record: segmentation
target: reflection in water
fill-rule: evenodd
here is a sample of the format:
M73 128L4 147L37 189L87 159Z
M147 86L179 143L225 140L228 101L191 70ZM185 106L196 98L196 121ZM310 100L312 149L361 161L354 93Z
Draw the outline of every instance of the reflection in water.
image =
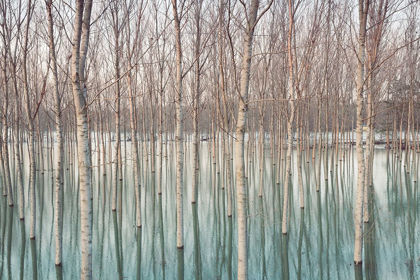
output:
M139 280L141 279L141 269L142 261L141 263L142 255L142 245L141 247L142 241L142 228L138 228L137 231L137 259L136 264L137 270L136 279Z
M11 260L12 236L12 232L13 222L12 217L13 219L13 211L14 207L8 207L7 212L7 254L6 252L7 260L7 275L9 279L12 279Z
M299 237L298 246L297 256L298 258L298 266L297 270L298 277L297 277L299 280L302 279L302 253L303 255L302 248L303 240L304 222L304 209L301 209L300 214L301 212L300 219Z
M177 279L181 279L180 280L184 279L184 250L182 247L181 249L177 248L177 271L178 271L177 275Z
M62 266L60 265L61 266L56 266L56 278L57 280L61 280L63 279L63 275Z
M363 280L363 272L362 265L356 265L358 266L354 266L354 270L355 280Z
M38 279L38 265L37 258L36 245L36 241L35 239L31 239L30 241L31 251L32 269L33 279L36 280Z
M395 155L384 150L375 150L373 184L369 196L370 222L364 225L365 233L364 257L363 266L353 268L353 208L357 163L354 159L355 154L347 153L341 162L321 152L321 167L328 166L331 170L318 172L318 156L302 166L305 197L305 208L300 210L296 168L292 173L290 191L290 228L286 237L281 234L281 216L282 186L285 164L273 165L273 159L267 156L266 162L264 195L260 198L258 194L258 155L251 152L252 161L247 163L249 261L248 266L249 279L378 279L420 279L420 243L417 237L420 227L418 216L420 212L418 183L413 183L413 172L403 172L400 160ZM150 162L142 162L142 228L136 228L136 215L132 168L130 160L124 167L120 191L121 205L115 213L111 211L111 169L107 166L93 169L93 274L100 279L236 279L237 242L235 208L232 217L227 217L227 193L224 187L225 172L218 173L218 165L214 163L204 142L200 154L199 190L196 204L190 204L190 184L191 164L187 159L185 167L185 201L184 214L185 246L183 250L176 250L175 196L174 179L175 173L173 145L168 146L168 157L162 177L162 195L156 193L155 176L151 171ZM7 197L0 197L0 279L78 279L80 274L80 227L79 186L77 173L70 164L69 169L64 171L63 201L63 268L55 267L54 256L53 200L54 196L52 173L38 174L37 192L39 217L36 240L28 240L29 220L20 221L18 212L7 206ZM48 161L44 159L45 169L49 171ZM321 191L316 192L317 180ZM75 160L67 154L67 160ZM25 214L29 218L29 208ZM127 152L129 158L129 144Z
M228 264L228 270L227 268L228 274L228 279L231 280L233 277L232 265L233 259L233 230L232 219L230 216L228 219L229 228L228 233L228 254L227 258Z
M193 224L194 244L194 261L195 279L201 279L201 253L199 243L200 245L199 235L200 229L199 231L199 226L197 208L197 204L195 203L190 206L192 206L193 220Z
M166 265L165 260L165 241L164 234L163 215L162 197L161 193L159 196L158 194L158 205L159 217L160 239L160 243L161 261L160 261L162 268L162 279L166 279L165 268Z
M20 220L21 238L21 243L20 266L20 277L19 277L21 280L24 279L24 275L25 263L24 264L25 258L26 240L25 227L24 220Z
M264 202L263 197L259 197L260 211L261 211L260 215L261 231L261 247L262 267L261 279L266 279L267 277L266 264L266 260L265 249L266 251L265 244L265 223L264 206Z
M376 211L374 204L375 204L375 190L373 186L369 192L369 202L368 206L369 208L370 222L364 224L365 231L364 238L364 245L365 247L364 252L365 254L364 265L366 277L373 280L377 279L377 272L375 251L376 251L375 247L376 241L376 224L377 224L375 211Z
M119 279L123 279L122 262L121 257L120 242L119 231L118 226L117 215L116 211L112 211L113 221L114 234L114 238L115 244L114 242L115 250L115 254L117 262L117 266L118 276Z
M282 271L283 271L282 275L282 279L287 280L291 279L290 278L289 265L289 241L289 236L288 234L284 234L281 238L282 252Z

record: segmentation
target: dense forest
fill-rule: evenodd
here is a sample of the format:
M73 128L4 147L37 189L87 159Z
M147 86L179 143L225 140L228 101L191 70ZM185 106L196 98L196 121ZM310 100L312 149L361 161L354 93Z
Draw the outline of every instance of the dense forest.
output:
M185 203L211 203L200 199L202 162L210 161L215 176L219 176L226 216L236 222L237 279L248 279L249 216L250 166L256 166L258 180L252 186L261 198L274 188L282 194L275 208L281 210L281 223L276 226L284 236L289 232L291 208L306 209L308 189L322 193L332 171L354 156L356 161L355 194L351 201L354 266L363 264L364 230L370 221L369 198L373 183L375 150L383 148L400 163L400 168L417 182L420 141L420 2L416 0L287 0L221 0L217 1L197 0L112 0L108 1L0 0L1 67L0 112L1 130L0 185L7 204L19 212L19 218L29 229L29 238L35 240L40 226L37 199L42 186L36 179L51 171L54 191L48 199L54 212L55 265L64 267L62 243L66 225L63 221L63 202L70 198L62 193L70 187L64 178L70 169L78 185L77 199L80 207L80 279L96 278L92 269L93 203L109 203L122 224L122 209L130 202L135 209L134 219L125 223L134 224L139 232L144 226L142 194L151 193L154 198L172 189L177 194L170 198L175 204L176 249L183 250L185 243ZM101 201L95 194L102 186L95 178L100 175L109 181L110 199ZM302 165L314 165L315 184L307 183ZM123 188L133 190L134 201L125 202L121 199ZM172 180L165 179L170 165L175 171ZM267 180L267 168L274 172L275 181ZM291 186L295 169L297 190ZM131 169L130 175L124 171L128 165ZM299 200L291 199L293 191ZM263 162L270 158L269 166Z

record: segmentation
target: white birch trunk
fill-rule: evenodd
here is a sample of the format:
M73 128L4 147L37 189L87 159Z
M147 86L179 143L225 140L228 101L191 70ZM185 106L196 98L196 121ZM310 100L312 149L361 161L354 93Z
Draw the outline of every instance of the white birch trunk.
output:
M356 144L358 167L357 185L355 207L355 214L354 218L355 230L355 237L354 260L356 266L362 263L363 233L363 211L364 189L364 175L365 163L363 147L363 98L364 70L365 52L366 30L366 24L369 5L369 0L359 0L359 35L358 42L359 40L358 57L357 82L357 90L356 103L357 107L356 124Z
M248 107L248 99L252 53L253 37L259 5L259 0L252 0L249 8L249 12L247 16L247 23L244 41L243 56L240 85L240 91L238 109L237 125L235 135L236 139L235 143L236 181L237 220L238 240L238 279L248 279L247 268L247 203L246 190L245 173L244 150L244 145Z
M200 101L200 67L201 69L200 60L201 31L200 28L200 18L201 14L202 0L197 0L196 3L195 19L196 25L196 31L195 54L195 81L194 86L193 109L193 166L192 182L191 191L191 204L196 202L197 193L196 189L198 185L197 173L199 168L198 161L198 149L199 145L198 132L198 113Z
M92 214L91 191L91 161L89 145L87 114L87 102L86 97L87 92L84 75L84 71L88 45L89 39L90 23L90 19L92 7L92 0L87 0L85 4L83 0L77 0L74 27L71 68L72 88L75 105L77 129L78 172L80 187L81 243L80 241L81 251L81 280L92 279Z
M55 265L61 265L62 261L62 205L61 198L62 194L61 187L63 181L62 177L63 171L62 163L63 159L63 143L62 136L61 113L61 100L58 85L58 75L54 39L52 9L52 0L46 2L48 18L48 24L49 42L50 54L54 83L55 116L56 128L56 138L57 146L55 162L55 202L54 221L56 250L55 251Z
M27 71L27 59L28 47L29 25L31 16L31 9L32 5L31 0L29 0L27 5L28 9L26 17L26 22L24 43L23 50L23 68L24 90L26 110L27 116L29 135L29 147L30 169L30 179L29 183L30 193L30 210L31 214L30 227L30 239L35 239L36 221L36 202L35 185L36 173L35 164L36 166L35 157L35 132L34 128L33 119L30 107L30 102L29 85Z
M282 227L282 234L285 235L287 234L288 200L288 195L290 175L291 165L291 155L293 147L293 126L295 111L295 104L294 97L295 99L294 88L295 84L294 83L293 55L292 44L292 38L294 26L294 8L292 4L291 0L289 0L289 19L288 46L289 75L289 92L290 114L287 124L287 134L288 138L286 160L285 182L283 188L284 189L283 196L283 204Z
M134 174L135 187L136 203L136 224L139 229L142 225L141 220L141 195L139 167L139 161L138 163L139 157L138 151L137 134L136 121L135 106L135 100L132 87L131 74L130 70L127 75L128 87L129 96L130 100L130 115L131 133L132 155ZM129 67L131 68L131 64Z
M182 107L182 57L181 34L180 20L178 15L177 4L177 0L172 0L173 12L175 26L176 46L176 96L175 100L176 108L176 133L175 137L176 151L176 196L177 230L177 248L182 249L184 244L183 241L183 174L183 141L182 126L183 122Z

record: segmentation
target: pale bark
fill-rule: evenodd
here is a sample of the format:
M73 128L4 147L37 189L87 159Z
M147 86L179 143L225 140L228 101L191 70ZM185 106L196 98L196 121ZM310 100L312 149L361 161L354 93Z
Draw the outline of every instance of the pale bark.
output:
M290 113L287 124L287 133L288 139L286 157L286 164L285 181L283 187L283 205L282 228L282 233L283 235L287 234L288 200L289 182L290 178L291 162L291 155L293 147L293 125L295 113L295 93L294 86L295 88L294 65L294 60L292 46L292 41L294 29L294 4L292 4L292 0L289 0L289 20L288 45L288 51L289 73L289 95Z
M127 75L128 89L130 101L130 115L131 135L132 153L133 153L132 157L134 174L135 189L136 201L136 223L137 227L142 227L141 218L141 198L140 179L139 158L137 136L137 124L135 110L135 98L133 92L132 80L131 75L131 71L130 69ZM131 65L129 65L129 66L131 70Z
M181 32L180 19L178 13L177 0L172 0L173 13L174 19L176 43L175 50L176 48L176 96L175 100L176 108L176 133L175 137L176 151L176 194L177 240L177 249L183 248L184 243L183 238L183 169L183 139L182 128L183 122L182 99L182 57Z
M20 150L20 138L21 140L20 133L20 106L19 93L17 85L17 80L16 73L17 75L16 63L16 59L12 63L13 74L12 72L13 79L13 83L16 100L15 101L15 129L14 127L15 133L15 151L14 149L16 159L17 183L17 187L19 191L19 210L20 220L24 219L25 202L24 197L24 188L22 178L22 163L20 155L21 155Z
M63 172L63 144L62 135L61 112L61 100L58 85L58 74L56 56L54 39L52 9L52 0L46 2L48 18L49 49L50 50L51 66L53 75L54 83L55 118L56 128L56 138L57 146L55 164L55 206L54 217L55 239L56 246L55 255L55 265L61 265L62 261L62 206L61 197L62 195L61 186L63 182L62 176Z
M264 120L264 107L263 102L260 102L259 111L259 119L260 117L259 124L259 168L260 166L259 173L259 197L262 197L263 193L264 183L264 169L265 149L265 141Z
M366 31L367 14L369 7L369 0L359 0L359 19L358 54L357 85L357 90L356 103L357 107L356 124L356 144L358 167L357 185L355 207L355 214L354 218L355 230L355 237L354 260L356 266L362 263L363 233L363 211L364 189L364 177L365 161L363 147L363 101L364 69L365 53Z
M198 113L200 101L200 77L201 67L200 58L201 36L201 32L200 21L202 4L202 0L196 0L195 22L196 26L195 51L195 78L194 85L193 108L193 147L192 151L193 155L193 169L191 191L191 204L196 202L198 182L197 175L199 167L198 162L198 149L199 145L198 132Z
M247 205L244 156L244 146L246 127L246 123L248 108L248 99L250 78L253 38L254 32L257 21L257 16L259 5L259 0L252 0L248 11L247 20L246 32L244 35L243 56L241 73L237 123L235 136L236 138L235 144L236 182L237 219L238 241L238 279L248 279L247 250Z
M2 114L3 123L2 132L2 162L4 166L3 169L4 183L2 183L3 187L3 195L8 197L8 203L11 208L14 204L13 199L13 195L11 183L9 156L8 140L9 140L8 110L9 102L8 96L9 94L8 90L7 77L7 66L8 48L6 47L8 43L6 39L5 35L3 35L3 46L4 44L3 61L4 65L2 65L3 78L3 82L4 100ZM6 30L5 24L3 22L2 27L2 33L5 34Z
M373 131L372 122L373 115L372 108L372 75L368 79L368 86L367 109L366 107L367 114L367 118L366 147L365 165L364 178L364 196L363 209L364 213L363 214L364 222L367 223L369 222L369 212L368 201L369 197L370 177L371 172L370 165L371 160L372 156L372 129Z
M30 239L35 239L36 219L36 202L35 185L36 173L35 150L35 143L34 116L32 116L31 109L29 87L27 68L28 41L29 31L29 25L31 17L32 11L31 12L32 5L31 0L28 0L27 9L25 33L24 43L23 48L23 77L24 89L25 103L27 118L29 134L29 147L30 169L30 179L29 183L30 193L30 210L31 214L30 229Z
M91 160L89 146L87 115L88 111L86 98L87 90L85 82L84 73L89 37L91 12L93 4L91 0L87 0L85 4L83 0L77 0L74 27L71 68L71 73L73 94L75 105L77 128L78 173L80 185L80 190L81 240L80 244L81 250L81 280L92 279L92 214L91 191Z
M113 194L112 199L112 211L116 211L117 207L117 199L118 195L119 179L122 175L119 166L121 163L121 143L120 120L120 87L120 65L119 67L120 60L119 23L117 2L114 7L112 7L112 14L115 44L115 80L116 82L114 107L115 113L115 141L113 162L112 166L113 170L112 174L113 174L112 178L113 182L112 189Z

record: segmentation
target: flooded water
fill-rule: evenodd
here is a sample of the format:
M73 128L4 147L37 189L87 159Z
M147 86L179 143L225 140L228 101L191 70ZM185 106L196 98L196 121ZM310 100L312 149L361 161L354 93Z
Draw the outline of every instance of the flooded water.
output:
M369 206L370 222L364 225L364 259L362 269L356 271L353 262L354 232L353 210L356 185L357 162L354 151L336 165L328 158L328 168L325 173L325 156L321 167L320 192L316 192L316 169L312 160L302 160L303 183L305 198L305 208L300 210L298 180L295 157L293 167L290 200L290 218L288 235L281 235L282 197L282 184L276 184L278 165L274 165L269 155L265 160L264 183L264 195L259 198L259 163L256 156L247 165L249 203L248 208L248 274L251 279L420 279L420 223L417 219L420 213L418 183L414 183L413 172L408 173L397 157L384 149L375 149L374 170ZM142 161L142 229L135 228L135 199L131 160L124 161L119 208L115 213L111 211L112 186L111 167L94 167L93 174L93 279L180 279L236 279L237 242L235 210L232 218L228 218L223 166L219 174L209 152L208 143L202 143L200 149L200 164L197 204L190 204L190 190L192 166L191 149L187 146L184 180L185 185L184 198L184 250L176 249L175 162L171 146L168 150L168 157L164 159L162 179L163 195L157 195L158 172L152 174L149 161ZM80 217L77 173L67 158L65 172L63 218L63 266L56 268L54 262L54 193L51 167L47 168L44 174L37 172L37 234L35 240L29 240L29 206L24 221L19 220L18 204L13 208L8 207L6 197L0 197L0 244L1 248L0 273L2 279L78 279L80 275ZM24 176L26 202L28 198L28 171L26 167ZM46 151L44 157L45 165L52 156ZM130 150L122 152L130 159Z

